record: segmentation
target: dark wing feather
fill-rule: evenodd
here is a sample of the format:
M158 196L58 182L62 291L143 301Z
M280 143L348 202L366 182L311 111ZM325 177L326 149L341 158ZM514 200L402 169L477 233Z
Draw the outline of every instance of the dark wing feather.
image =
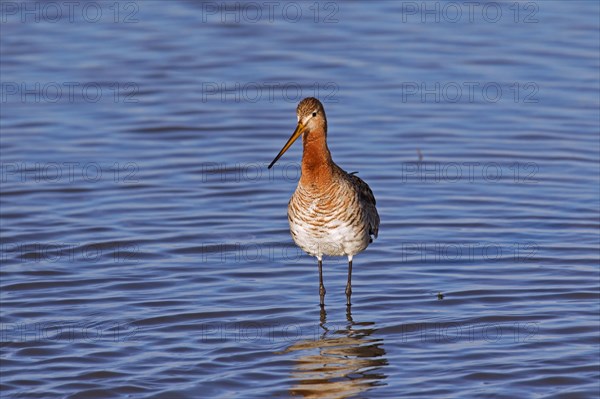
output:
M380 221L378 213L375 206L376 204L376 200L372 191L368 185L360 178L354 174L358 172L354 172L351 174L346 174L354 187L356 187L360 197L361 203L365 204L365 206L370 228L370 233L377 238Z

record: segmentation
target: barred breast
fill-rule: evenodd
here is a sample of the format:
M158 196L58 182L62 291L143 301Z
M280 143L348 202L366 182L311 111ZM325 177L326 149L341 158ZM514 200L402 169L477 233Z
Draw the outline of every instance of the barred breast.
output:
M323 255L334 256L343 256L354 255L364 250L372 241L373 237L377 237L379 225L379 216L375 207L376 203L372 192L366 183L357 176L347 173L335 165L333 177L327 185L318 187L310 185L299 184L289 203L288 210L288 217L291 234L296 244L310 255L321 259Z

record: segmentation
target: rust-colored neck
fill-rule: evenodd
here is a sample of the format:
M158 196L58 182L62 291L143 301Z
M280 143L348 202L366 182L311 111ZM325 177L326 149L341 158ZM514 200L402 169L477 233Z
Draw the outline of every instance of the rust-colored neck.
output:
M326 132L324 127L318 127L320 128L304 133L303 138L303 152L300 183L306 186L315 186L320 187L324 185L332 179L333 171L332 161L330 152L327 146L326 137Z

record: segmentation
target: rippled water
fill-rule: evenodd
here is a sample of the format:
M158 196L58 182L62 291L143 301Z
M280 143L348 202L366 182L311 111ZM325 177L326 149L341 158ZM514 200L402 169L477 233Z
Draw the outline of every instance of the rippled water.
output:
M237 4L141 1L137 2L81 2L72 12L65 3L3 2L0 46L2 81L1 131L2 158L1 379L2 398L221 398L256 397L590 398L599 396L599 174L599 7L597 1L482 3L471 12L465 2L314 3ZM335 161L348 171L358 171L375 192L382 221L379 239L354 261L352 310L345 308L345 260L325 259L326 313L319 312L317 263L294 247L288 229L285 206L297 183L301 146L296 144L272 171L265 169L294 129L296 101L311 94L322 98L329 118L329 143Z

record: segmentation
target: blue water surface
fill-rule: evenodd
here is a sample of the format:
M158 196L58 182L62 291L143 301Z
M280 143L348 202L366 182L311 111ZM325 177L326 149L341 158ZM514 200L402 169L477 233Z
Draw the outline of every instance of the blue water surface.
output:
M2 398L351 398L593 398L599 396L599 127L600 7L596 1L469 2L283 2L101 1L75 3L2 2L0 31L1 112L1 240L2 246L0 332ZM354 260L352 308L345 307L346 262L343 258L325 258L326 312L319 310L317 262L296 248L288 231L287 203L298 182L302 145L294 145L272 170L265 169L296 127L296 103L305 96L319 96L328 114L329 146L335 161L348 172L357 171L375 192L381 223L379 239Z

